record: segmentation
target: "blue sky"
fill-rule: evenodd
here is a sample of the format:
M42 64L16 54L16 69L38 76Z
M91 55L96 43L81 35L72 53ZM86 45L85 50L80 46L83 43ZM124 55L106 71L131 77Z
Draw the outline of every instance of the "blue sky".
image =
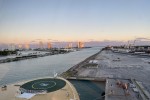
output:
M99 41L104 40L126 40L133 39L139 37L145 37L149 38L150 36L150 0L0 0L0 34L1 36L0 43L8 43L27 42L32 41L36 39L44 39L42 40L53 39L63 41L86 41L91 39Z

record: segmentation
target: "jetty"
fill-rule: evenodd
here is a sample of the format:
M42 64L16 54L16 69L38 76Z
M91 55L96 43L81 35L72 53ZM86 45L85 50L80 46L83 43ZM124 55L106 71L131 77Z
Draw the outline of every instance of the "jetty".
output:
M150 98L150 84L149 86L150 80L146 77L150 76L150 65L149 60L150 62L150 57L148 56L139 56L131 54L127 54L120 52L115 52L109 48L103 48L102 50L86 59L78 64L74 66L65 72L60 75L64 77L67 79L79 80L83 80L98 81L105 82L105 95L103 95L105 98L105 100L149 100ZM118 86L118 82L119 80L119 84ZM140 82L140 86L139 84Z

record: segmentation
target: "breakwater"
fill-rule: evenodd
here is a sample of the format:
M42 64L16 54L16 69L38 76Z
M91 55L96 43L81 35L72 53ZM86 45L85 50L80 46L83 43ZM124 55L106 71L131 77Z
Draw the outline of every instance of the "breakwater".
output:
M102 50L99 51L99 52L87 58L79 63L75 65L65 72L63 72L60 76L65 78L72 77L78 77L77 73L78 71L78 69L79 71L81 67L85 65L91 60L95 58L96 56L102 52Z

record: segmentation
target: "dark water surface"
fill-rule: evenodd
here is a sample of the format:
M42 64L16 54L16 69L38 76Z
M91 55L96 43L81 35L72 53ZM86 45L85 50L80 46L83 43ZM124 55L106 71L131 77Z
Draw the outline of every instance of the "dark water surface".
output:
M105 82L90 81L86 80L69 80L74 86L76 89L79 95L80 99L81 100L103 100L105 99L101 97L101 95L105 90Z

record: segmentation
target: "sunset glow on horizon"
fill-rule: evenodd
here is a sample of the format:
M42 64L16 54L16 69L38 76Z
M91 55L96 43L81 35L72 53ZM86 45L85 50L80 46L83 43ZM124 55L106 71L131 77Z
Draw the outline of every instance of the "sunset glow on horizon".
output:
M132 40L139 37L150 38L150 1L148 0L0 0L0 43L30 43L39 39L46 42L54 40L61 41L69 41L67 42L76 41L91 41L89 40L98 41L110 40L115 41L125 41Z

